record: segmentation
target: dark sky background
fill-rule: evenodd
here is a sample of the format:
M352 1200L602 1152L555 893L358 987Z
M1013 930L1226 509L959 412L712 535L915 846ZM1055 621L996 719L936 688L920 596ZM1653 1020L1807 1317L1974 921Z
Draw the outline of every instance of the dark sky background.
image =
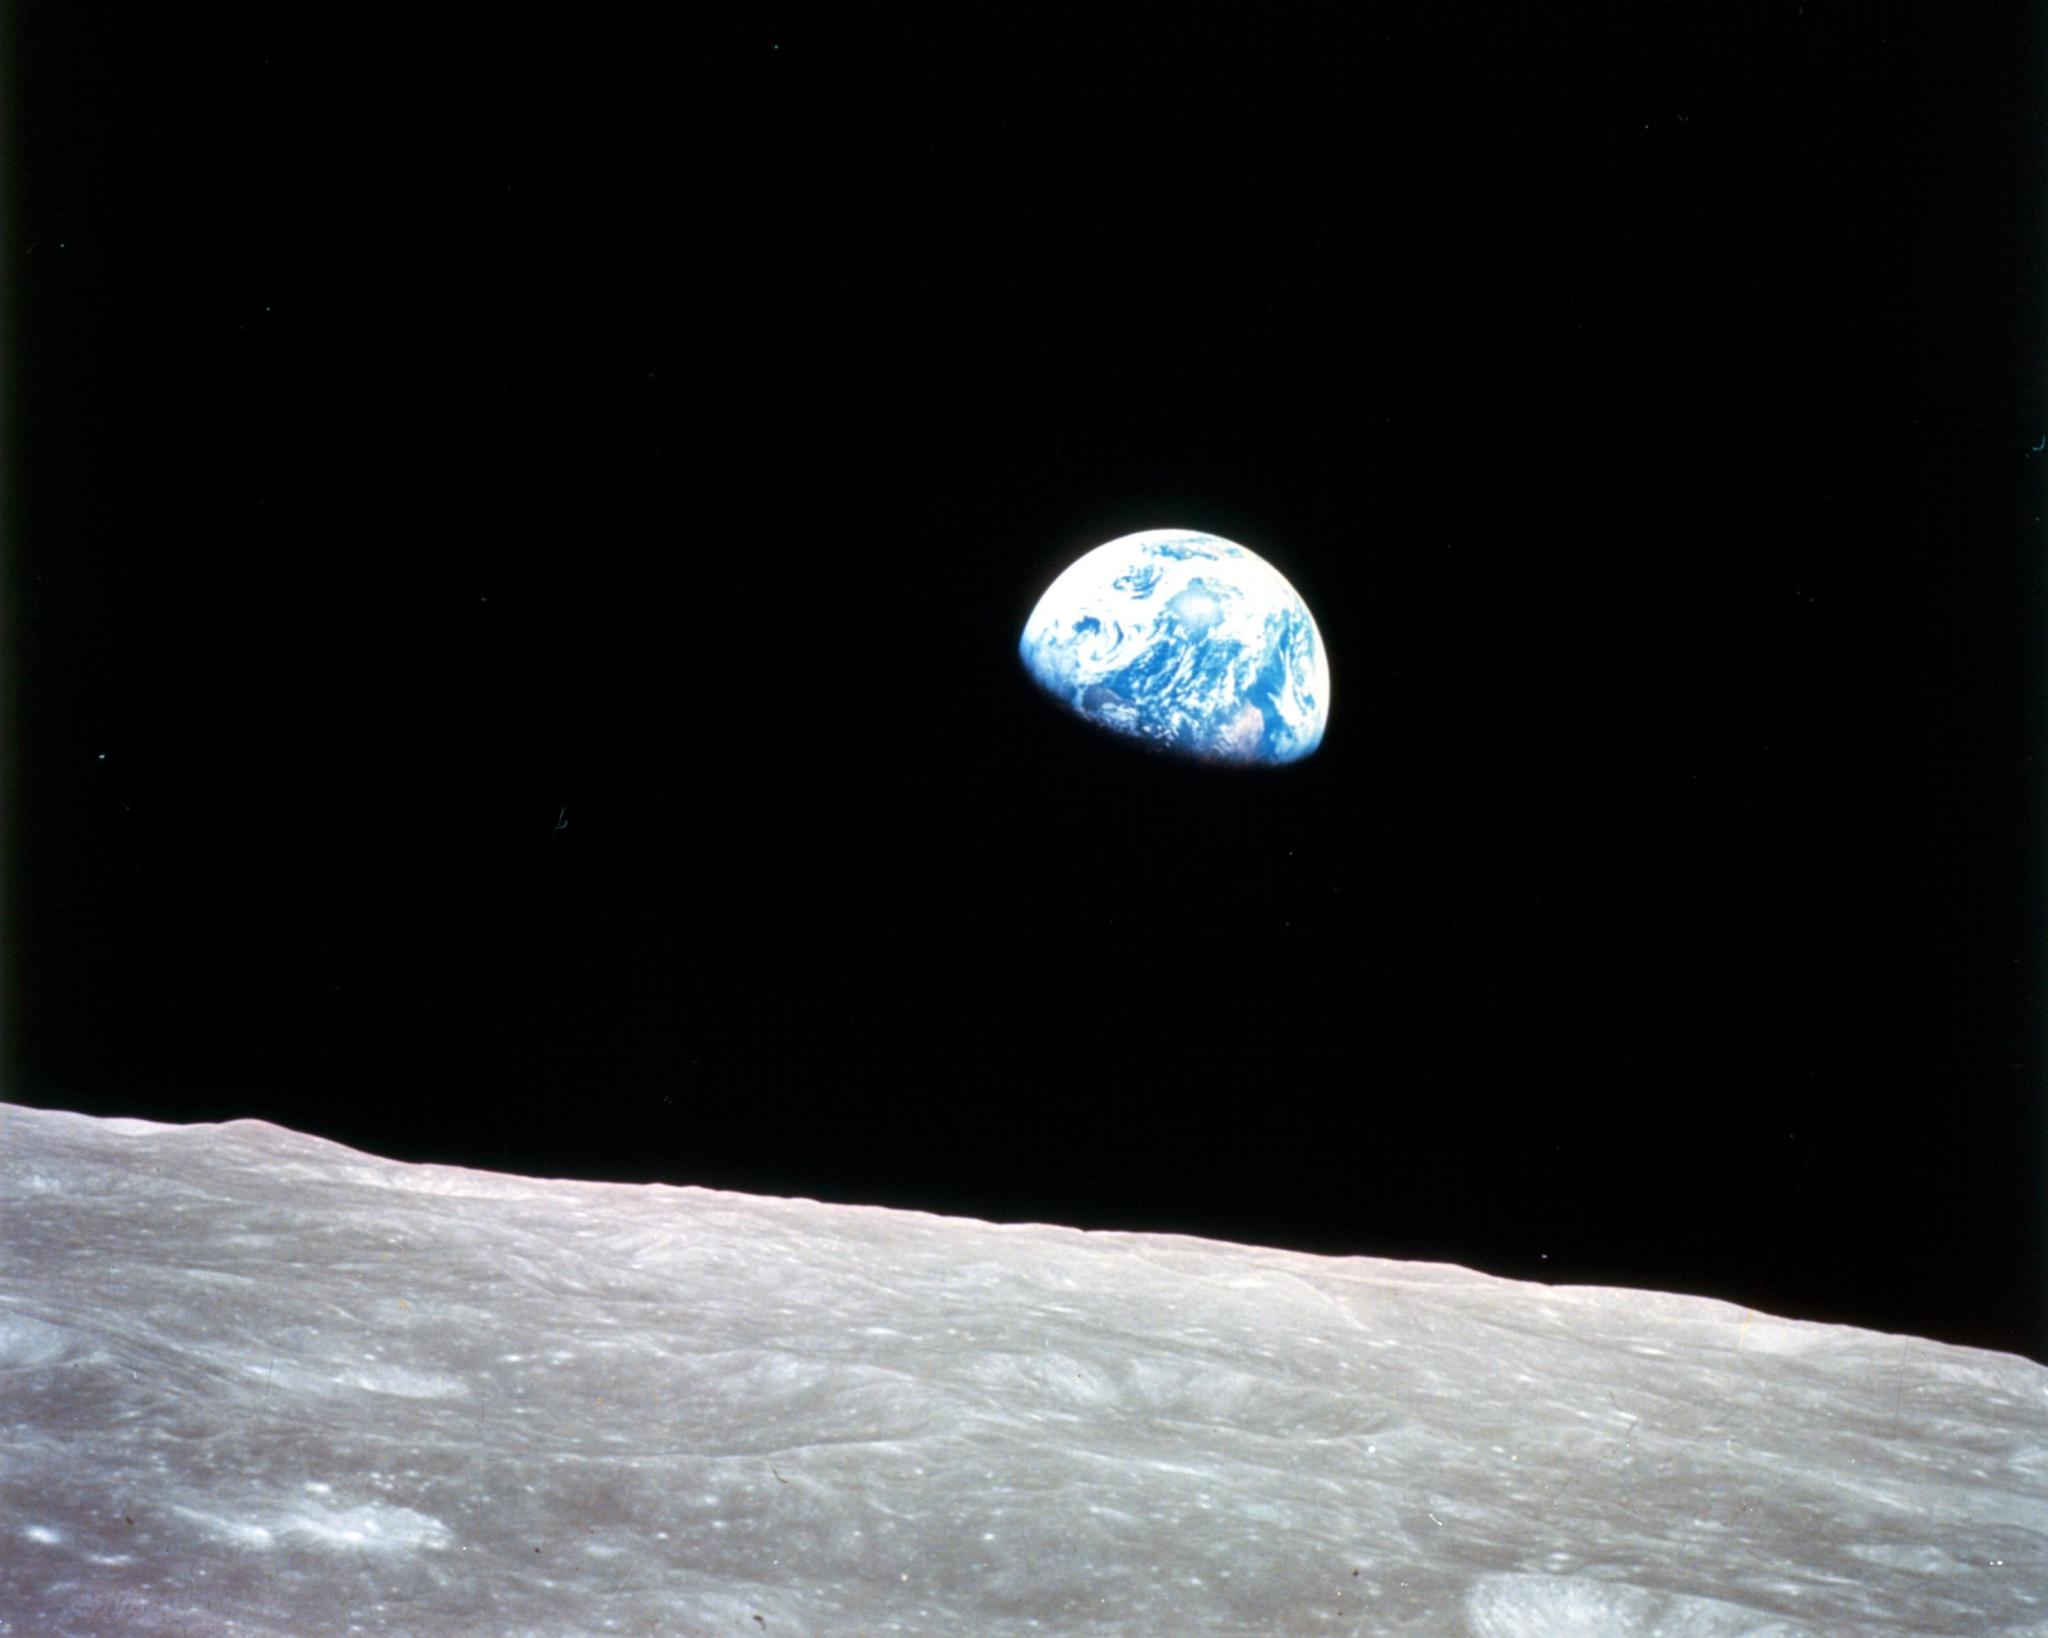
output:
M393 1156L554 1175L684 1183L1463 1263L1508 1276L1655 1287L2048 1357L2042 923L2043 39L2028 9L1719 0L1713 4L962 7L538 6L13 7L8 172L7 1096L175 1121L257 1116ZM1334 711L1321 753L1297 769L1236 776L1150 758L1067 721L1031 691L1014 643L1037 594L1073 556L1120 533L1163 525L1211 530L1259 550L1309 599L1331 651Z

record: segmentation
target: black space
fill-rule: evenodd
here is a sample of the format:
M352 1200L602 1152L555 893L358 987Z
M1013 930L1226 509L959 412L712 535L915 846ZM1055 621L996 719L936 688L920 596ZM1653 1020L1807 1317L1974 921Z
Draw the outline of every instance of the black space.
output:
M9 55L9 1097L177 1121L259 1116L387 1155L555 1175L667 1181L1462 1263L1509 1276L1654 1287L2048 1357L2041 920L2044 40L2032 8L1719 0L1707 5L953 6L16 6ZM1333 657L1332 725L1308 764L1237 776L1151 758L1072 723L1034 693L1014 653L1025 614L1063 564L1113 535L1161 525L1210 529L1267 555L1309 599Z

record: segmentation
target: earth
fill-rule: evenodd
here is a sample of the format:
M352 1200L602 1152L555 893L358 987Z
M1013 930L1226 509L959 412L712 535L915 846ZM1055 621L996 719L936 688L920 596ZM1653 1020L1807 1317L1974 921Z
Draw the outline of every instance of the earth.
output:
M1320 745L1328 716L1329 672L1322 637L1304 600L1277 570L1251 550L1215 535L1181 530L1153 530L1120 537L1083 554L1053 581L1030 616L1020 642L1020 655L1034 679L1054 699L1093 723L1165 750L1207 761L1276 766L1306 758Z

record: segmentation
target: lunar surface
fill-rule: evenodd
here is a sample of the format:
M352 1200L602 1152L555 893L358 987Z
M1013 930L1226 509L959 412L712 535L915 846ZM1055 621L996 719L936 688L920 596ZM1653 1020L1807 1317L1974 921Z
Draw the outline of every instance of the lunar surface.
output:
M865 1635L1429 1634L1701 1638L2048 1635L2048 1370L2017 1357L1780 1318L1686 1295L1514 1283L1450 1266L1322 1257L1179 1237L1003 1224L686 1188L540 1180L381 1160L259 1121L177 1127L0 1105L0 1633L19 1635Z

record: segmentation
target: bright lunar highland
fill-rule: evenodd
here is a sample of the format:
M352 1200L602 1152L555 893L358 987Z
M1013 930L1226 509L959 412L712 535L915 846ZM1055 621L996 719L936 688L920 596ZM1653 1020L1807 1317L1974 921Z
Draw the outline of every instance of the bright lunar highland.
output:
M1213 535L1182 530L1155 530L1119 537L1081 556L1052 582L1029 618L1020 643L1020 655L1034 679L1055 699L1090 721L1158 747L1206 761L1272 765L1298 761L1318 748L1328 719L1329 668L1320 632L1304 600L1281 574L1250 549Z
M43 1638L674 1635L678 1638L1236 1638L1320 1633L1395 1638L2034 1638L2048 1636L2048 1369L2020 1358L1645 1291L1516 1283L1449 1266L1303 1254L1152 1233L1088 1232L658 1185L549 1181L382 1160L259 1121L180 1127L0 1105L0 1633Z

